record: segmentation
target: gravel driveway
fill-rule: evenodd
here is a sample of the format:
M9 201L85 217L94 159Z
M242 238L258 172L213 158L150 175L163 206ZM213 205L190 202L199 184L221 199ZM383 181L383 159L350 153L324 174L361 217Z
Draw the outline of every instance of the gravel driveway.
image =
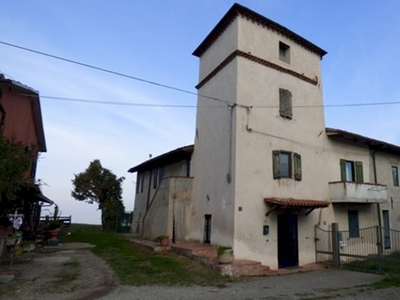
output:
M165 300L226 299L242 299L246 300L267 299L355 299L363 300L370 299L400 299L400 288L393 288L378 290L373 290L365 286L381 280L383 276L342 270L326 269L304 273L257 278L240 282L232 283L222 287L208 287L192 286L188 287L174 286L143 286L139 287L127 286L119 286L118 281L114 273L106 263L88 250L91 245L80 243L66 244L57 251L50 253L37 254L32 262L20 265L21 274L8 284L0 284L0 300L15 300L19 299L30 300L40 299L45 300L55 299L60 300L90 300L99 299L108 300L161 299Z
M134 300L138 299L142 300L153 299L173 300L184 299L190 300L201 299L243 299L247 300L266 299L399 299L400 295L400 289L394 288L382 290L369 290L364 286L381 280L383 277L378 275L355 272L344 270L325 269L306 273L302 273L262 278L253 281L237 283L233 283L225 287L201 287L197 286L187 287L169 286L165 287L157 286L151 286L137 287L125 286L119 287L109 294L99 299L106 300Z

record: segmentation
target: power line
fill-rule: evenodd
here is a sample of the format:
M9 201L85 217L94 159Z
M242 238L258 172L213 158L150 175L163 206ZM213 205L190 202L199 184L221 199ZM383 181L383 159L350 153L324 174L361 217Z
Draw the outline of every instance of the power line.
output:
M151 107L159 107L182 108L194 108L199 107L196 105L191 105L169 104L153 104L145 103L125 102L121 102L107 101L86 99L63 97L51 96L41 95L40 98L51 99L63 101L79 102L88 103L98 104L113 105L128 106ZM379 102L371 103L356 103L338 104L316 105L293 105L292 108L322 108L345 107L351 107L370 106L391 105L395 105L400 104L400 101L396 101L392 102L387 102L377 103ZM249 106L252 108L268 108L275 109L280 107L278 105L264 106ZM216 108L227 107L225 106L214 106L199 106L202 107ZM22 95L27 95L26 93Z
M221 102L229 106L241 106L247 108L279 108L279 106L257 105L244 105L210 96L200 94L179 88L172 86L152 81L118 72L84 63L69 59L47 53L24 47L2 41L0 43L5 45L41 55L49 57L82 66L104 72L123 77L146 83L184 93L216 101ZM89 103L132 106L155 107L166 107L189 108L194 108L198 106L192 105L159 104L134 103L128 102L118 102L94 100L71 98L48 96L39 96L42 98L46 98L64 101L69 101ZM355 103L336 104L318 105L293 105L292 108L315 108L346 107L375 106L400 104L400 101L394 101L392 102ZM209 107L226 107L224 106L206 106Z
M118 72L103 68L88 64L65 58L47 53L24 47L2 41L0 41L0 44L2 44L19 49L30 52L49 57L71 63L100 71L127 78L146 83L165 88L192 95L201 97L224 103L228 105L234 105L234 103L229 101L224 100L214 97L203 95L193 92L179 88L164 84L133 76Z

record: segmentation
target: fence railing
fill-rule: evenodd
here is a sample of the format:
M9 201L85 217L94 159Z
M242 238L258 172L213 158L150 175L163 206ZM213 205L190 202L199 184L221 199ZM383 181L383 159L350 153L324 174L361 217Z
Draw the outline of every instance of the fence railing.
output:
M400 231L390 229L376 226L362 229L355 231L340 231L338 227L337 223L332 223L332 230L325 230L317 226L315 228L315 232L316 262L331 264L336 267L342 267L357 270L382 273L400 273Z

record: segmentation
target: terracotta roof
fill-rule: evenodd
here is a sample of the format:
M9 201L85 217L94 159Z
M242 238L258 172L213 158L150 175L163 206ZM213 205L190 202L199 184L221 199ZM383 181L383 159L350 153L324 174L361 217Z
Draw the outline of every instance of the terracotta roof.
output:
M273 204L288 207L292 207L313 208L317 208L328 207L330 203L329 201L317 200L301 199L287 198L283 198L269 197L264 199L264 201L268 204Z
M204 40L196 49L192 54L198 57L202 56L207 50L221 35L229 26L235 19L239 15L251 20L251 21L262 25L267 27L292 40L306 49L318 55L322 58L327 52L309 41L283 26L243 6L239 4L235 3L223 17L220 21L208 35Z

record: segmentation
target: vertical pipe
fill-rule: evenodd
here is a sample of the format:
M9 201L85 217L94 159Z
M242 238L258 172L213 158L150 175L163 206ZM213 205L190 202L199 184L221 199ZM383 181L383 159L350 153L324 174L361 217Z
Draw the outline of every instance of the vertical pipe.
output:
M381 244L382 238L382 232L381 227L382 229L381 213L380 204L378 201L377 205L378 221L379 232L379 236L380 244L377 245L380 247L380 251L382 252L382 242ZM376 163L376 159L375 155L377 151L378 150L374 150L374 151L372 154L373 163L374 175L374 183L377 184L377 174Z

